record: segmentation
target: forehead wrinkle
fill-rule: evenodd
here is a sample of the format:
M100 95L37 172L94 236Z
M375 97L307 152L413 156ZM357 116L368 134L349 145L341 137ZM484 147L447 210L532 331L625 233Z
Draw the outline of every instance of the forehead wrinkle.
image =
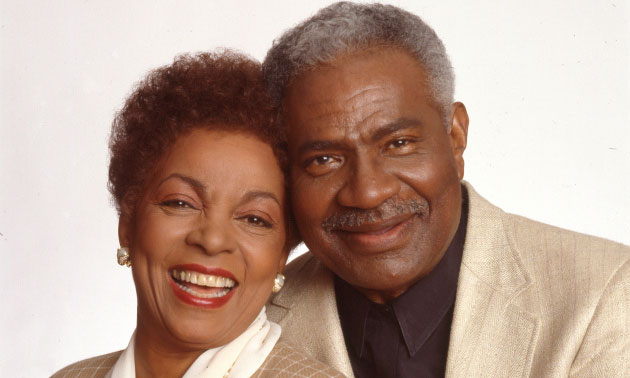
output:
M345 98L340 99L344 103L348 103L353 101L354 100L361 100L357 98L365 95L369 95L370 92L377 91L377 93L381 92L381 91L389 89L389 88L378 85L370 85L372 86L362 87L351 93ZM371 102L373 101L368 101Z
M330 126L330 119L334 119L341 124L358 123L363 123L372 118L377 114L384 111L382 106L366 115L359 114L363 109L372 107L376 105L392 102L391 98L386 98L380 93L372 98L363 101L364 97L369 90L362 90L343 101L341 106L337 105L338 101L330 100L325 103L316 104L325 108L320 110L319 114L310 118L310 122L319 122L324 121Z
M392 89L386 86L372 86L367 88L363 88L343 99L341 101L343 108L346 112L350 112L360 110L363 108L372 106L392 101Z
M310 118L310 121L316 121L314 122L325 120L327 123L332 118L341 120L345 123L356 117L353 113L357 111L375 104L378 104L390 102L387 98L382 100L372 101L368 103L364 103L350 107L344 107L336 110L330 109L321 110L320 114ZM362 117L364 121L372 117L377 113L384 112L380 109L374 111L366 116Z

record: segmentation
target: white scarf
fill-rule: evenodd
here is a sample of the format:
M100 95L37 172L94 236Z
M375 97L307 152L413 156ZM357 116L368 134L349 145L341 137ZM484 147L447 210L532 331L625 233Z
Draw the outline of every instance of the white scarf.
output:
M255 373L270 353L280 336L281 329L278 324L268 321L264 306L258 316L244 332L226 345L207 350L197 358L185 373L183 378L221 378L227 376L228 370L230 378L244 378L249 377ZM123 352L116 363L108 373L105 378L135 378L135 361L134 357L135 335L134 331L128 346Z

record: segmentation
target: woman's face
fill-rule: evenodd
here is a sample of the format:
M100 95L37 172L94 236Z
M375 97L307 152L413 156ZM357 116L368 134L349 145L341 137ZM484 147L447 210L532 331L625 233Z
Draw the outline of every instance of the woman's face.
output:
M135 217L127 221L121 216L119 235L122 245L130 248L132 268L138 299L138 332L146 332L185 348L204 349L226 344L242 333L254 319L270 295L274 279L286 263L284 206L285 202L284 178L271 147L251 135L212 130L196 129L180 137L160 161L152 174L136 209Z

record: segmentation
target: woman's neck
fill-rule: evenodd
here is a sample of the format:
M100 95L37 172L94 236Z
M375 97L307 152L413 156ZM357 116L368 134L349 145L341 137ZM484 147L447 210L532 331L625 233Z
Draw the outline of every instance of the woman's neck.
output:
M136 331L134 354L136 378L163 377L182 377L195 360L205 351L203 350L187 350L183 348L178 348L177 343L170 342L165 339L164 335L157 335L138 324Z

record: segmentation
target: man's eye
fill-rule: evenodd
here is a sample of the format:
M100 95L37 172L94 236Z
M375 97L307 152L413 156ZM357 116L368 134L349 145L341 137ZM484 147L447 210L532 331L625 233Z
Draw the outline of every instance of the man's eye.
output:
M417 146L416 139L408 137L400 137L400 138L392 140L387 143L384 148L384 152L391 154L394 156L403 156L412 153L416 150Z
M310 175L317 176L325 174L335 169L340 166L343 162L343 158L339 156L331 155L321 155L308 159L305 163L305 169Z
M325 165L331 163L333 160L331 156L319 156L314 159L313 162L314 163L318 165Z
M403 139L398 139L400 140L396 140L390 143L390 147L394 148L398 148L403 147L409 144L410 142L409 140Z

